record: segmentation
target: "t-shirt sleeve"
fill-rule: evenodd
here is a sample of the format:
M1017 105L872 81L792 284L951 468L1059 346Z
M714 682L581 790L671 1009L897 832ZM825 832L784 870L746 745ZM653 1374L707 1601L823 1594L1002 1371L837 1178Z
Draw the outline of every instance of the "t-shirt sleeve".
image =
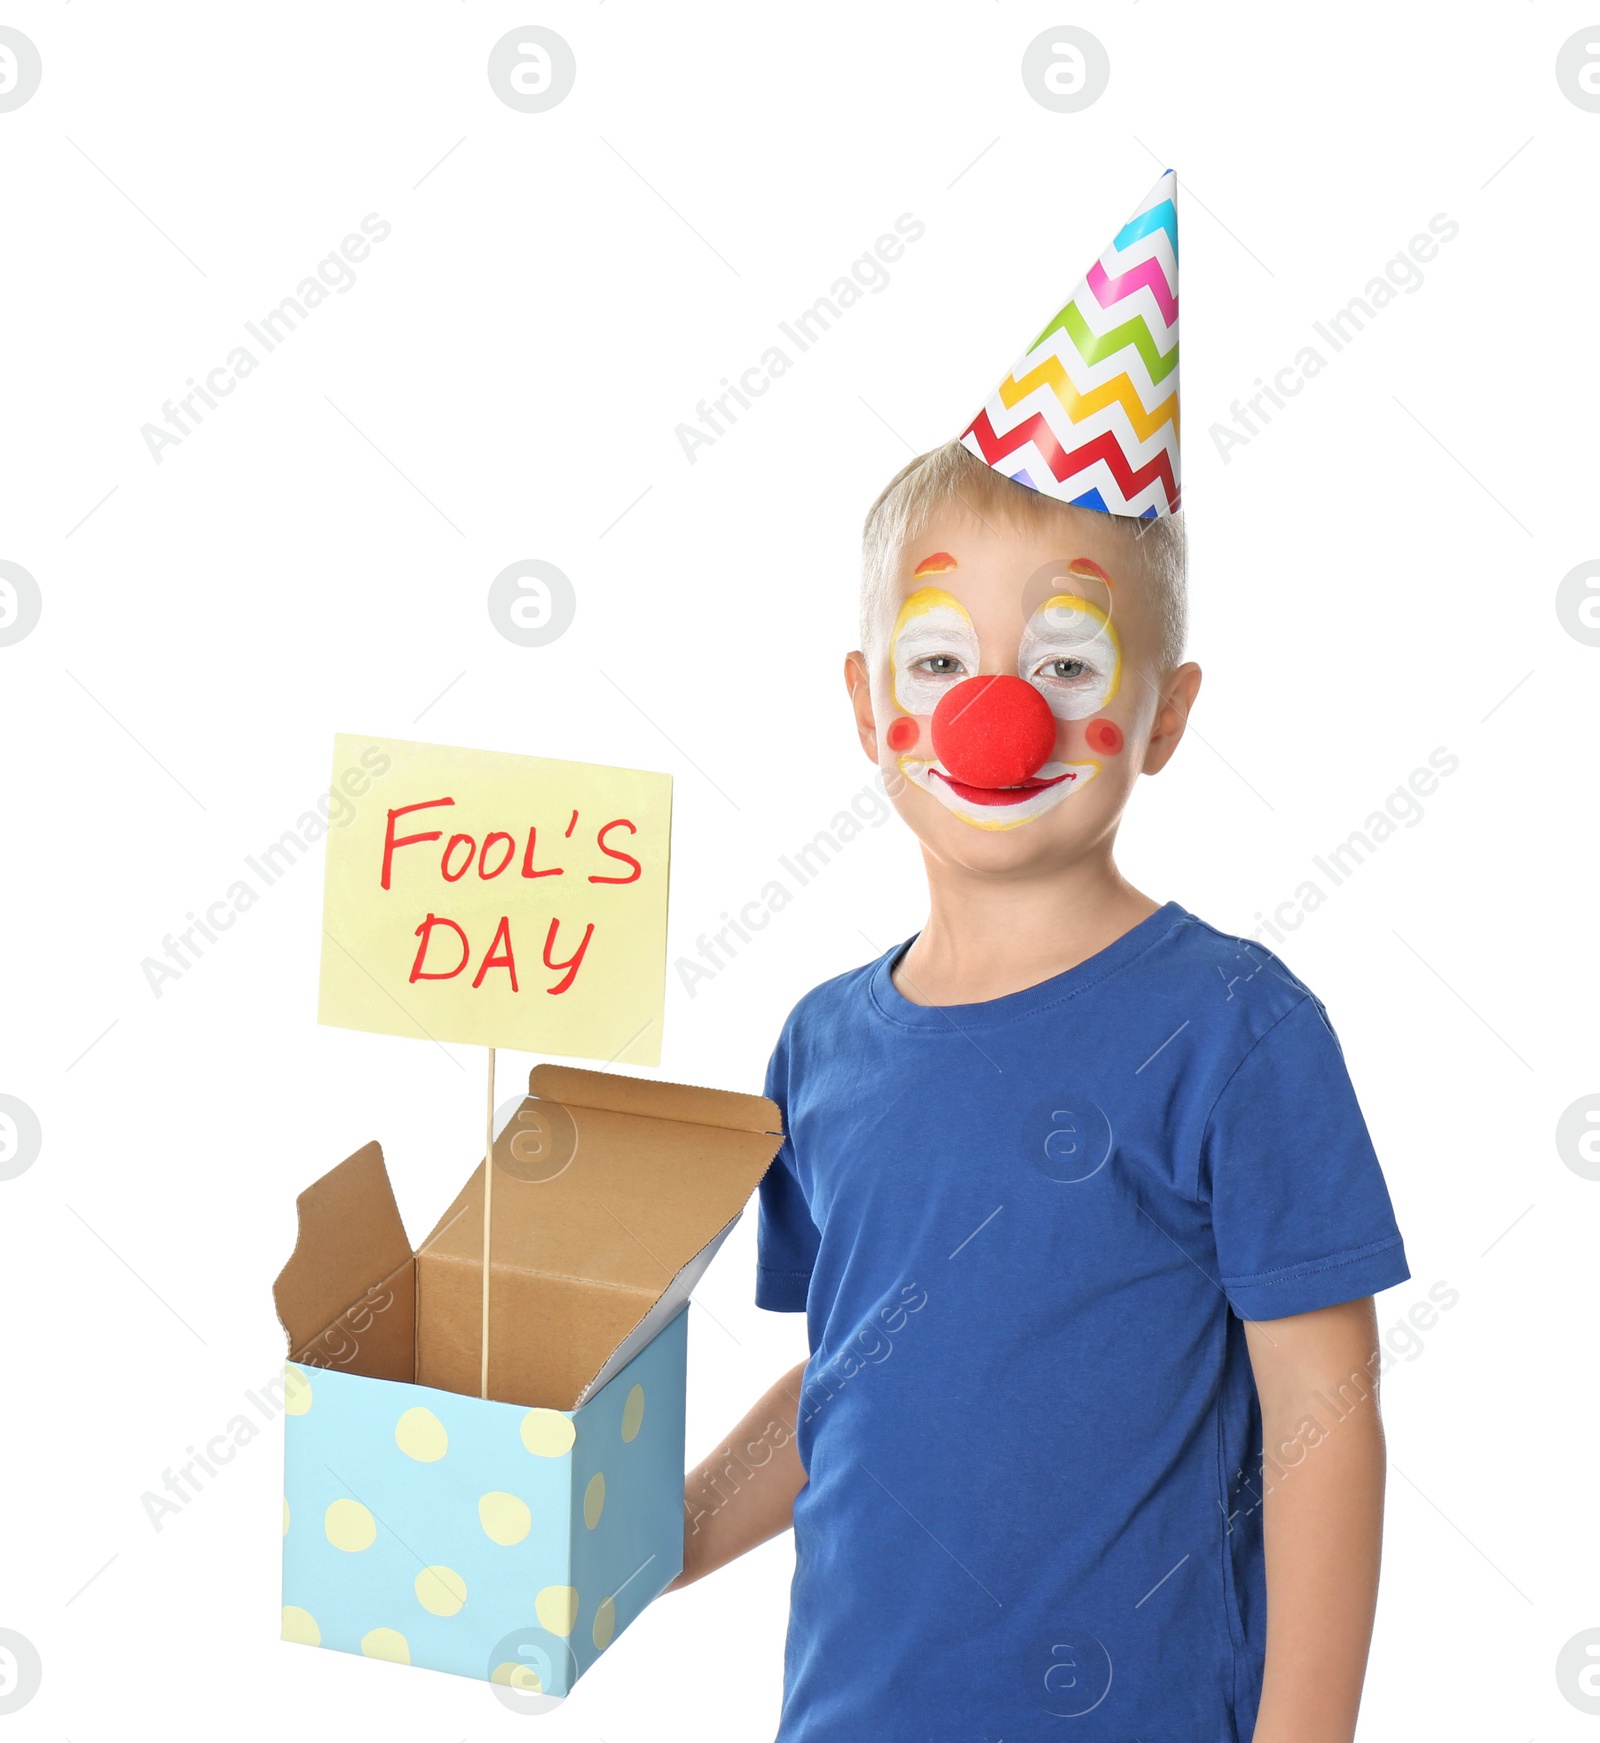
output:
M1209 1184L1220 1281L1235 1312L1248 1321L1281 1318L1361 1298L1404 1281L1410 1274L1384 1179L1335 1036L1317 999L1307 996L1259 1038L1218 1095L1203 1137L1202 1176Z
M800 1183L790 1124L787 1035L781 1038L769 1064L765 1092L782 1111L785 1139L759 1185L757 1306L778 1311L805 1311L810 1278L820 1240Z

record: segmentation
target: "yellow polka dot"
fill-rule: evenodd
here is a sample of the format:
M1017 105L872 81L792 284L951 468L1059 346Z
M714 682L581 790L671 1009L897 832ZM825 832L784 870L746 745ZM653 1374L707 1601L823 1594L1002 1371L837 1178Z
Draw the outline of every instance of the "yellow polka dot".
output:
M435 1565L424 1569L415 1577L414 1586L418 1600L426 1610L435 1615L454 1616L466 1602L467 1592L466 1584L461 1575L447 1566Z
M282 1610L281 1638L286 1641L320 1647L321 1641L320 1629L314 1617L306 1609L296 1606L284 1606Z
M530 1665L514 1661L508 1661L496 1666L490 1677L492 1683L532 1693L542 1693L542 1682L536 1670Z
M398 1420L394 1433L396 1443L402 1452L417 1462L435 1462L444 1457L448 1447L448 1434L443 1424L431 1410L421 1407L414 1407L405 1411Z
M621 1431L623 1439L630 1442L637 1436L643 1419L645 1400L644 1390L641 1384L636 1383L631 1389L626 1400L623 1414Z
M530 1532L532 1521L531 1512L526 1503L513 1494L498 1491L484 1494L477 1505L482 1529L496 1543L507 1546L521 1542Z
M297 1416L306 1414L311 1408L313 1400L313 1390L309 1379L304 1370L291 1364L285 1366L285 1395L284 1410L288 1415Z
M611 1597L605 1597L598 1605L592 1628L592 1635L595 1646L603 1651L614 1637L616 1618L614 1602Z
M409 1665L411 1661L409 1645L405 1636L392 1628L380 1627L370 1631L361 1639L361 1651L365 1656Z
M606 1491L606 1483L603 1473L596 1473L589 1482L584 1495L583 1512L586 1526L592 1530L598 1523L604 1506Z
M570 1635L576 1620L580 1594L572 1586L546 1586L538 1594L534 1603L539 1624L551 1633L564 1637Z
M343 1498L333 1502L327 1509L325 1517L325 1531L328 1541L337 1548L349 1552L365 1550L375 1541L377 1527L374 1516L364 1505L352 1499Z
M282 1526L283 1534L287 1536L290 1526L290 1509L288 1501L284 1497L283 1504L283 1522Z
M526 1449L532 1454L545 1457L561 1457L571 1449L576 1437L575 1427L570 1418L560 1412L548 1409L536 1408L528 1411L521 1422L521 1438Z

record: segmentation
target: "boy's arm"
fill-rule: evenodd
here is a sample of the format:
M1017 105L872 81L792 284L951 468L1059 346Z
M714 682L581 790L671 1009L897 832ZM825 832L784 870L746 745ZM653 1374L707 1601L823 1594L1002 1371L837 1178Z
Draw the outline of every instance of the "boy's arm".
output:
M1263 1694L1252 1743L1352 1743L1376 1604L1386 1457L1377 1396L1377 1336L1373 1300L1369 1297L1338 1306L1245 1327L1262 1413L1267 1629Z
M720 1567L791 1525L793 1502L807 1479L794 1444L804 1361L788 1372L753 1406L725 1441L686 1476L684 1568L668 1589L680 1588Z

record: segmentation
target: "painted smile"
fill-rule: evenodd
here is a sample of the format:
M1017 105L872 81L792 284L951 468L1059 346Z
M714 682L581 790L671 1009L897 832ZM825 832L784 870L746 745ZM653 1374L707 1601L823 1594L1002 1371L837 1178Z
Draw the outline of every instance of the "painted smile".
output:
M1095 760L1069 764L1057 760L1047 763L1023 784L998 788L975 786L955 779L935 760L911 756L898 759L898 766L905 777L967 823L985 830L1010 830L1044 815L1072 793L1078 791L1098 774L1100 766Z
M1009 806L1027 801L1039 792L1078 779L1076 771L1071 770L1049 779L1031 777L1016 786L996 788L982 787L956 780L935 765L929 771L932 776L948 785L955 794L968 803L989 806Z

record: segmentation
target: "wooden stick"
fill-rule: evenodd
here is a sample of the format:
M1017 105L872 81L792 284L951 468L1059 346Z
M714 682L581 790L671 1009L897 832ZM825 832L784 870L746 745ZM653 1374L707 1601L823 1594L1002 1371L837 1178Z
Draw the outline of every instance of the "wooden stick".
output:
M486 1400L489 1394L491 1214L493 1172L495 1048L491 1047L487 1049L488 1059L486 1113L486 1139L483 1214L480 1396Z

